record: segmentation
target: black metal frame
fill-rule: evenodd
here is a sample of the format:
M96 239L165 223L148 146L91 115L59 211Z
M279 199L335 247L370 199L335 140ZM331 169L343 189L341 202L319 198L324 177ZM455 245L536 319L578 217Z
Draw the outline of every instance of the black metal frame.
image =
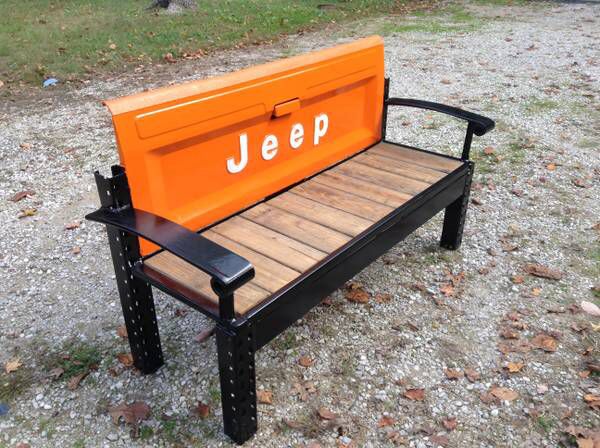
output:
M177 299L202 312L217 322L216 330L224 424L224 431L238 444L245 443L257 430L254 355L256 351L273 339L318 304L321 300L444 208L445 214L440 245L455 251L461 243L474 165L468 158L473 135L483 135L495 126L491 119L452 107L430 102L389 97L389 80L385 79L384 106L382 113L382 137L387 143L396 144L385 140L388 106L419 107L444 113L467 121L468 125L461 159L433 153L464 162L459 167L357 236L243 316L234 316L234 291L253 277L254 270L248 261L215 243L168 220L133 208L125 173L121 167L113 167L113 178L107 178L95 173L102 207L87 218L107 225L112 256L135 365L144 372L151 373L158 369L163 362L150 285L157 287ZM143 237L189 262L211 276L213 289L220 299L218 307L204 297L184 288L145 265L139 251L137 235Z

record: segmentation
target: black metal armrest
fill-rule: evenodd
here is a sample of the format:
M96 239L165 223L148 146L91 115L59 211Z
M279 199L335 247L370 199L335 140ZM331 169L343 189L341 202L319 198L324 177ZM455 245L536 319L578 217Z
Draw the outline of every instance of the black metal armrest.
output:
M464 120L468 122L467 132L464 144L462 158L464 160L468 160L473 134L481 136L492 130L495 126L495 122L489 118L484 116L455 107L443 104L421 100L405 98L387 98L385 101L385 107L392 105L397 106L404 106L430 110L442 113Z
M114 209L103 207L98 210L87 215L86 219L115 227L148 240L179 257L212 277L211 285L213 289L220 297L229 296L238 288L254 277L254 268L249 261L214 242L174 222L148 212L128 207Z

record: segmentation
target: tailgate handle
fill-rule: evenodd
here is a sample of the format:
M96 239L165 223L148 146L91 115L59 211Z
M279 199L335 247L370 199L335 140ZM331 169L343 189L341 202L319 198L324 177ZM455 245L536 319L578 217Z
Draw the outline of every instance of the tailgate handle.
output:
M275 105L273 112L273 117L279 117L287 115L300 109L301 104L299 97L294 99L290 100Z

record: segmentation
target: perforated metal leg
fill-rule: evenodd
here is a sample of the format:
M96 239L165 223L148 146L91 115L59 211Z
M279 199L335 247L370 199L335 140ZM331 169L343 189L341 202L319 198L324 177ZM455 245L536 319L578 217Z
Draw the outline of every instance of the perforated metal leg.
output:
M450 250L457 250L461 244L468 205L473 174L474 164L470 162L463 195L451 204L445 209L444 220L440 246Z
M138 369L145 373L153 373L161 367L164 363L151 287L148 283L132 276L132 265L139 258L138 239L116 229L108 228L108 233L119 293L127 332L134 364Z
M220 375L222 407L223 407L224 431L236 444L242 444L254 435L257 429L257 418L254 355L255 348L251 329L246 326L235 332L217 326L216 333Z
M132 355L135 366L144 373L153 373L164 364L151 287L148 283L133 276L132 271L132 265L141 259L138 238L114 228L107 227L110 248L125 322ZM124 169L119 166L112 166L113 177L107 178L96 172L95 177L102 206L109 209L122 207L132 204L126 175Z

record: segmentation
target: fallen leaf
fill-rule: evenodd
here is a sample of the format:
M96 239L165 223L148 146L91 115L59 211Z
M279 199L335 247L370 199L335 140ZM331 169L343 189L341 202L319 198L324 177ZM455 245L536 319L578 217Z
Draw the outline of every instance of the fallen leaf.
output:
M336 414L324 407L320 407L317 412L320 418L324 419L325 420L332 420L337 418L338 417Z
M118 425L121 419L122 418L125 423L137 426L138 423L146 419L150 415L151 409L145 402L134 402L128 405L124 403L113 407L109 407L108 411L112 419L114 424Z
M423 401L425 397L425 390L421 388L415 388L413 389L407 389L403 394L405 398L415 401Z
M585 370L578 372L578 374L579 377L584 379L589 377L591 373L591 371L589 370Z
M22 209L17 217L20 219L27 218L25 217L30 217L36 215L37 211L37 209L35 208L25 208L27 209Z
M546 165L546 169L550 171L552 171L556 170L556 165L553 163L548 163L550 164Z
M309 367L313 365L315 361L313 359L306 355L303 355L303 356L299 358L298 363L303 367Z
M527 264L524 269L525 272L531 275L538 277L554 280L560 280L563 276L562 272L539 264Z
M210 327L212 328L205 329L193 338L195 342L201 343L205 341L215 334L215 327Z
M82 249L78 246L74 246L71 250L71 253L75 255L80 254L81 250Z
M535 287L531 289L531 295L536 297L540 295L542 290L541 288Z
M117 353L117 358L120 363L126 367L132 367L133 365L133 358L131 353L119 353L118 355Z
M429 437L429 440L436 446L440 446L445 447L449 442L449 440L447 436L441 435L433 435Z
M444 372L447 378L451 380L457 380L463 377L463 372L457 369L453 369L449 368L450 369L445 369Z
M514 340L519 339L519 334L509 328L503 328L500 332L500 336L505 339L510 339Z
M582 179L576 178L572 180L573 185L580 188L589 188L589 185Z
M20 144L20 148L26 150L30 149L32 146L32 144L25 142Z
M124 339L127 339L128 337L127 330L125 326L123 325L117 327L116 332L118 336Z
M345 295L346 300L351 302L364 304L369 302L370 297L369 292L365 291L363 287L356 283L353 282L346 288Z
M443 79L442 78L441 83L447 85L451 84L451 81L447 79Z
M382 304L382 303L386 303L390 302L392 297L390 294L386 293L377 293L374 298L375 302Z
M16 371L22 366L22 362L19 358L15 358L11 360L10 360L5 363L5 369L6 373L11 373Z
M480 398L483 403L488 404L494 403L498 401L498 400L495 396L490 393L486 392L482 392L480 395Z
M455 289L451 282L443 285L440 288L440 292L442 292L446 297L450 297L454 295L455 293Z
M272 405L273 395L272 391L266 390L258 390L257 393L257 398L259 403L263 404L267 404Z
M585 312L593 316L600 317L600 308L596 305L593 303L586 301L582 301L580 306Z
M584 400L588 405L590 408L595 409L600 408L600 396L595 394L587 394L583 396Z
M284 418L282 420L284 424L290 428L295 429L299 429L303 427L302 423Z
M395 419L389 416L385 416L384 414L379 420L377 426L379 428L395 425Z
M489 155L493 155L495 153L495 149L493 147L489 146L488 146L484 148L484 154Z
M48 377L50 377L56 380L57 379L64 373L64 369L60 367L58 367L51 369L48 373Z
M67 388L72 391L76 390L81 382L89 373L89 371L84 371L86 372L81 373L70 378L68 382L67 383Z
M454 417L449 417L449 418L442 420L442 425L445 426L443 427L449 431L456 429L457 425L457 419Z
M521 362L509 362L505 367L506 370L511 373L515 373L520 372L523 368L525 363Z
M192 410L192 413L197 416L203 419L207 418L209 416L210 412L210 406L207 404L200 401L198 401L196 405Z
M116 44L112 43L109 46L109 47L111 50L115 50L117 48Z
M36 193L32 190L24 190L13 195L9 200L13 202L17 202L22 200L23 199L31 196L35 194Z
M531 341L532 346L536 348L541 349L547 352L555 352L557 348L557 343L556 339L549 335L544 333L540 333L534 337Z
M173 55L173 54L169 52L169 53L164 54L163 57L164 60L169 63L175 63L176 61L176 60Z
M470 382L474 382L479 381L481 377L480 373L475 370L471 368L465 368L464 371L465 375Z
M512 401L518 398L519 394L515 391L504 387L492 387L489 392L495 397L501 400L508 401Z
M520 275L514 275L511 279L514 284L520 284L524 283L525 280L524 276Z

